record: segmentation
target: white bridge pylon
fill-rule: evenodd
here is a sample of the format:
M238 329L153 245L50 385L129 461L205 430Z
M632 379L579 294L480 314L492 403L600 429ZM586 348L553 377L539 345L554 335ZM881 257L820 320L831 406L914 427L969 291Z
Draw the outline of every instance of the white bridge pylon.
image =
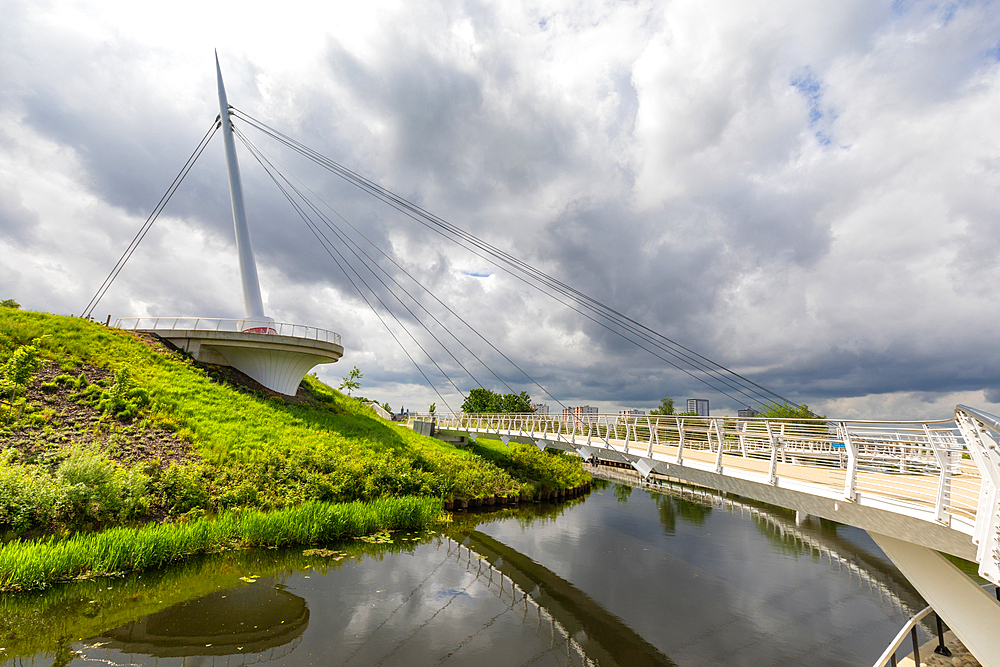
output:
M315 327L277 322L265 315L247 216L228 100L218 59L216 54L217 83L220 112L219 121L223 136L244 305L245 319L194 317L144 317L119 319L115 326L154 335L189 354L198 362L234 367L268 389L284 395L294 396L305 374L316 365L337 362L345 352L338 334Z
M523 442L631 465L644 477L656 473L854 526L868 531L926 600L930 602L982 664L1000 667L1000 603L936 552L942 552L978 563L980 576L1000 585L1000 418L966 406L956 406L954 420L907 422L701 417L593 415L565 417L529 414L433 414L439 432ZM975 608L976 619L961 610Z

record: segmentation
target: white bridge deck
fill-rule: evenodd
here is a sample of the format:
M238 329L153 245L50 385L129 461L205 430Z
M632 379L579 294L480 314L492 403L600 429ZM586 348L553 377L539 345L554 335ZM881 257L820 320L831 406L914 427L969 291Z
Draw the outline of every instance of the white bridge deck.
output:
M996 447L997 418L959 405L954 421L894 422L704 417L589 415L584 417L523 414L437 414L432 417L439 432L521 441L629 464L644 476L657 473L821 516L979 562L983 576L997 584L999 559L996 485L1000 478L1000 459ZM414 418L431 421L431 414Z

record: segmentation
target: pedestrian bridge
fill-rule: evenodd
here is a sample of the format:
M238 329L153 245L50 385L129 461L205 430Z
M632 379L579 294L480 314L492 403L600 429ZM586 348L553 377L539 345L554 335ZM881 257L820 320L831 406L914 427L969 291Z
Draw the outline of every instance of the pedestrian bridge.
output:
M1000 585L1000 450L1000 418L967 406L957 406L952 420L912 422L665 416L494 414L439 414L414 417L416 421L434 421L436 432L471 438L487 437L573 452L584 458L617 461L636 469L642 476L667 476L865 529L984 665L1000 665L1000 603L937 552L977 562L981 577Z

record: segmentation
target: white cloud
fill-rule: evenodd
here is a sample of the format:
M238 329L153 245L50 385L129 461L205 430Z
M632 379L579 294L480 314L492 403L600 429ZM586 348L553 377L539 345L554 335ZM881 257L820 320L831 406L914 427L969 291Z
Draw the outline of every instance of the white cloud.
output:
M918 415L999 388L1000 360L990 323L999 318L993 291L1000 267L995 251L1000 197L1000 134L994 118L1000 91L1000 13L991 1L958 6L849 2L823 7L788 2L729 5L597 2L293 4L267 16L217 5L66 2L32 3L6 1L0 39L0 289L30 308L75 313L100 283L216 113L212 51L218 48L232 103L541 269L798 401L862 416ZM518 363L568 402L652 407L661 396L707 395L719 406L728 401L494 267L284 153L282 158L341 213ZM276 317L342 332L348 355L323 376L336 379L355 363L367 373L363 393L393 403L422 404L437 400L332 261L244 152L243 171L266 304ZM97 313L238 315L240 302L220 147L213 145L202 159L99 308ZM420 300L505 378L539 396L518 373L442 308ZM463 387L471 383L425 333L414 333ZM468 353L449 343L478 378L490 376Z

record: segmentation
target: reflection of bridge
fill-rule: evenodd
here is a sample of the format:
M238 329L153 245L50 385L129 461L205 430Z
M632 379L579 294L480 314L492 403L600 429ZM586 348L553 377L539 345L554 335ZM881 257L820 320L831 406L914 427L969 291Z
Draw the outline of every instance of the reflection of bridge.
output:
M654 476L643 478L634 471L598 466L585 466L595 476L631 486L646 489L687 502L749 515L763 527L773 531L784 542L793 544L799 549L817 555L850 579L866 587L889 605L904 620L913 616L925 605L912 591L912 586L899 581L900 577L887 565L876 559L868 559L858 556L856 547L845 543L842 539L810 528L810 522L799 522L775 512L765 505L743 500L708 488L687 486ZM843 555L850 550L851 556Z
M923 422L883 422L720 418L599 415L561 419L531 414L435 414L440 432L524 442L574 452L584 457L627 463L645 477L656 473L865 529L926 600L935 608L983 665L1000 666L1000 603L941 555L938 551L978 562L980 575L997 585L1000 581L1000 456L997 446L1000 418L959 405L953 421Z
M567 665L635 666L668 667L675 663L620 620L569 582L522 554L477 530L464 535L456 535L448 544L448 557L465 562L466 569L474 574L478 582L507 604L511 610L523 613L525 622L537 616L537 633L551 636L548 652L565 656Z

